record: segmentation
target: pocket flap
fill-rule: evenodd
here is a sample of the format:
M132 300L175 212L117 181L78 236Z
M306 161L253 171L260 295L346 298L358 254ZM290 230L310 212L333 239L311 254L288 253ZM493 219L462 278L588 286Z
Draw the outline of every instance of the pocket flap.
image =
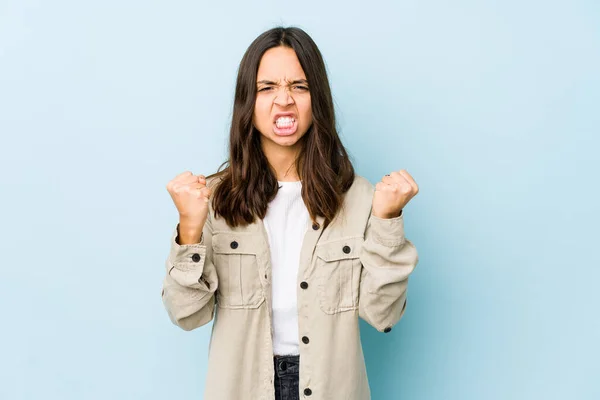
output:
M362 249L363 237L347 237L349 238L335 239L321 244L317 244L315 251L317 256L327 262L339 260L359 258Z
M253 235L236 233L214 233L212 239L212 249L215 254L251 254L256 255L259 245L257 238Z

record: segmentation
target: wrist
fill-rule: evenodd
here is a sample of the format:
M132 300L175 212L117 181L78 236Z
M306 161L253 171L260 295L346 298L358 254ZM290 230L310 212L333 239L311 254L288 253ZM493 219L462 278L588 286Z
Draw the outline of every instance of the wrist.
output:
M203 224L199 226L196 224L190 224L186 221L181 220L177 227L177 243L181 245L192 244L197 244L201 242L202 236Z
M383 214L373 213L372 215L378 218L383 219L391 219L400 217L403 213L403 212L402 208L398 213L393 213Z

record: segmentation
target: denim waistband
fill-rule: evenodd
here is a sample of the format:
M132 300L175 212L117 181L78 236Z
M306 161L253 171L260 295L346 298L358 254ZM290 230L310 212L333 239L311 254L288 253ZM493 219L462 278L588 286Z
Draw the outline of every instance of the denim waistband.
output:
M274 362L275 372L278 377L291 376L295 375L299 375L299 365L300 361L299 359L299 355L290 355L280 356L274 355Z

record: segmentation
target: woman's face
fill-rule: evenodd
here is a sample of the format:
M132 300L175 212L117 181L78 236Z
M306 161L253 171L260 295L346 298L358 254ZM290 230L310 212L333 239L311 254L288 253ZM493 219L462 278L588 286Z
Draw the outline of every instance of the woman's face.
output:
M265 52L260 62L257 75L257 92L253 116L253 124L262 135L262 145L265 150L284 147L296 148L299 141L311 126L312 122L311 99L307 80L294 50L287 47L281 46L272 48Z

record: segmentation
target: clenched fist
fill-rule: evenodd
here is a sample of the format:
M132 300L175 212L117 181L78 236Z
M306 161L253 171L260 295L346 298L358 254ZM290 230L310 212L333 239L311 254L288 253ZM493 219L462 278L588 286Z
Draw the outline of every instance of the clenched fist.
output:
M372 214L377 217L386 219L391 218L398 217L401 211L404 207L419 191L417 184L411 176L406 170L401 170L392 172L388 175L384 176L381 181L377 183L372 205Z
M206 185L206 179L204 175L193 175L191 172L187 171L178 175L167 184L167 189L179 213L179 244L186 244L199 243L201 239L202 231L208 215L211 190Z

